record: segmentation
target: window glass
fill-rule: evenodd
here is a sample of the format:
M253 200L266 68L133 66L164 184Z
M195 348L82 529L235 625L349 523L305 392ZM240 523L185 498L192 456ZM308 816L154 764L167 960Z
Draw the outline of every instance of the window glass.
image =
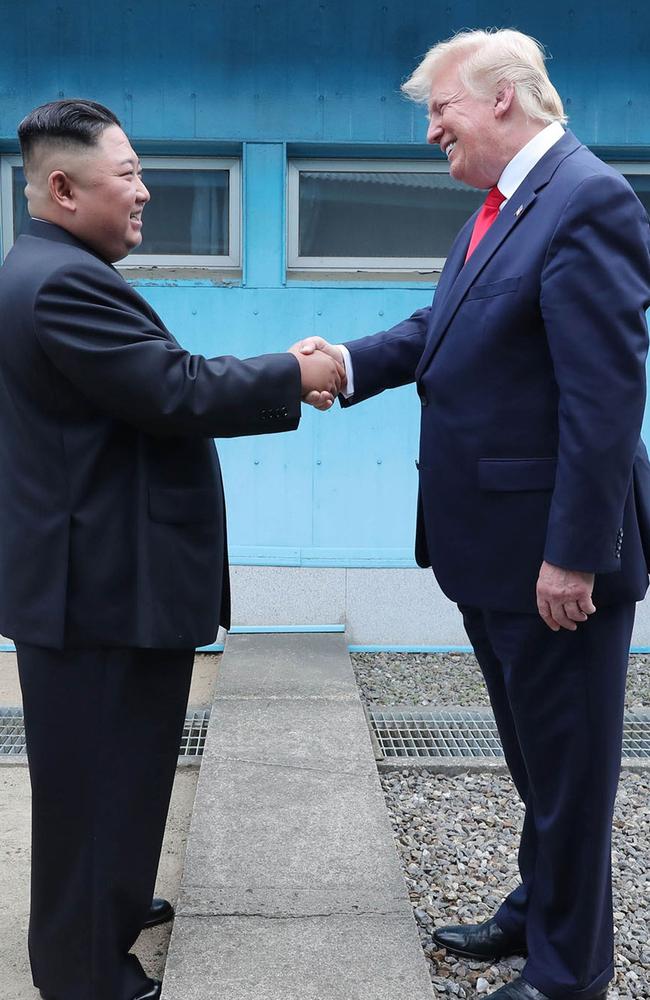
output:
M463 186L451 179L447 173L367 170L353 171L310 171L301 169L299 179L299 257L386 258L446 258L455 235L484 197L483 193Z
M143 179L152 197L144 211L141 245L132 253L137 254L154 254L229 255L229 170L156 169L147 167L145 162L143 170Z
M27 209L27 202L24 194L24 190L26 182L24 172L22 166L13 166L12 172L13 214L14 241L19 234L25 231L29 217Z
M230 252L230 220L229 216L230 182L230 170L172 169L147 168L145 161L143 178L152 198L145 208L142 243L132 254L165 255L208 255L227 256ZM12 166L12 179L14 239L25 229L28 220L27 203L24 195L25 179L22 166Z

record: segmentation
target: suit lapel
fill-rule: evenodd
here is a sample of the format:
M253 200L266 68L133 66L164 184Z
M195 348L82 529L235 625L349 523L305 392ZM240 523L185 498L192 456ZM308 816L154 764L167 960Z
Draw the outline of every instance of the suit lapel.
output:
M479 209L470 218L461 229L452 246L441 274L435 291L434 304L434 311L436 315L443 307L443 303L453 287L463 266L473 228Z
M459 235L453 249L453 268L442 299L436 293L432 324L427 343L415 374L416 380L420 378L435 353L455 314L472 285L500 246L535 202L539 192L549 181L562 160L581 145L571 132L567 131L564 136L547 152L529 173L505 205L496 220L481 240L467 263L463 263L477 212L469 221ZM451 253L443 275L452 261Z

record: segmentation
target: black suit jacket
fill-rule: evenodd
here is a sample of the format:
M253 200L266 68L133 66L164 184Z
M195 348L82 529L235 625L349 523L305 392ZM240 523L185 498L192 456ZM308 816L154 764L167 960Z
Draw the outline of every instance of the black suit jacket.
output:
M0 632L16 640L47 647L114 645L138 647L184 648L211 643L220 624L228 627L230 610L224 503L219 463L212 438L296 429L300 418L300 373L295 358L285 352L242 361L232 357L206 359L183 350L145 300L112 267L66 231L54 225L32 220L27 234L19 237L0 271Z

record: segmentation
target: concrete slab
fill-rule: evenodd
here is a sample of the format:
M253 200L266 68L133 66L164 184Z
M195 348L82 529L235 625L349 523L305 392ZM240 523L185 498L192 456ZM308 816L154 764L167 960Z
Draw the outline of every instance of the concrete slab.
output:
M204 757L215 762L236 761L269 766L308 768L317 768L329 773L374 774L374 761L368 751L369 736L364 740L350 740L350 733L364 732L365 722L364 710L358 701L302 699L275 699L271 707L268 700L216 700L212 710L216 722L207 735Z
M334 890L346 885L375 891L376 899L381 899L389 887L404 886L376 773L354 776L333 769L330 773L305 768L250 765L230 762L210 767L210 783L200 783L192 824L191 850L187 857L183 886L209 886L264 889L304 887Z
M347 602L346 606L348 642L353 644L434 646L439 645L468 645L469 641L464 629L461 616L456 606L443 595L430 569L347 569Z
M163 1000L207 1000L222 996L234 1000L333 1000L357 998L431 1000L433 993L398 858L344 635L231 636L222 660L194 808L181 891L163 986Z
M346 619L346 570L342 568L322 568L267 566L231 566L231 578L233 625L317 625L343 623Z
M214 1000L219 997L230 1000L400 1000L433 997L433 991L416 932L403 915L373 911L354 916L329 914L308 919L241 917L178 918L163 987L163 1000L176 997L186 1000Z
M216 690L216 702L226 699L264 698L297 699L307 698L348 700L355 703L359 698L347 651L347 640L344 634L314 634L303 635L272 634L262 635L238 635L230 637L227 644L228 656L228 668L222 671Z

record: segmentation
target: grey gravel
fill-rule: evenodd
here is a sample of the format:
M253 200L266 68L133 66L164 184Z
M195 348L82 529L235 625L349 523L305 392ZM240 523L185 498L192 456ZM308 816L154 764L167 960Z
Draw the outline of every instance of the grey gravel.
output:
M382 652L378 653L352 653L351 657L364 703L383 706L404 704L475 707L489 704L483 679L475 657L469 653L427 653L423 654ZM650 656L635 654L630 657L626 703L627 709L650 707Z
M508 776L473 774L451 776L404 771L380 776L420 935L435 991L440 995L467 998L490 993L519 975L525 960L516 956L491 964L455 958L436 946L431 937L435 925L480 922L493 914L506 894L518 883L516 853L524 809ZM647 939L650 926L650 772L625 772L619 789L614 826L614 898L616 933L616 978L609 991L609 1000L650 1000L650 946Z
M516 855L524 809L508 776L483 773L453 775L405 770L380 775L425 955L436 995L469 998L487 996L519 975L526 959L514 956L491 965L453 957L433 944L432 929L443 924L479 922L491 916L518 881ZM616 978L609 991L609 1000L650 1000L650 769L623 773L614 820L614 875L616 942ZM386 652L351 654L363 702L376 705L427 705L476 707L489 705L480 670L472 653L403 654ZM635 654L630 659L626 704L628 709L650 707L650 656Z

